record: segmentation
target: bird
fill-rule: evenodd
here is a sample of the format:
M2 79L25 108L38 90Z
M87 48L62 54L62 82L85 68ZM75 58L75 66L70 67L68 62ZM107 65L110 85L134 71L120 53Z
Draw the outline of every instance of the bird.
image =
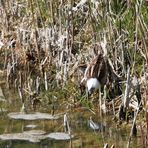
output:
M86 92L88 97L96 91L97 91L101 94L102 91L103 93L104 87L105 85L107 89L112 89L112 84L118 85L121 80L121 77L116 74L112 65L106 56L104 56L102 52L101 52L97 54L87 66L84 72L84 74L82 80L80 82L80 87L81 95L82 95ZM112 91L111 92L112 94Z
M94 91L101 91L101 89L107 82L108 73L106 72L108 71L107 66L105 59L106 58L104 58L102 53L99 54L90 62L85 70L84 75L80 83L80 87L81 95L83 95L85 91L85 89L89 97Z

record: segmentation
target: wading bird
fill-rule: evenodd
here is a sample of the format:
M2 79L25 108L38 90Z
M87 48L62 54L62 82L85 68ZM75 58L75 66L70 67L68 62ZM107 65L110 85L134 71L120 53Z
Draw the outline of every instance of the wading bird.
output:
M100 53L90 62L85 70L84 75L80 83L80 87L81 95L83 95L86 91L87 93L87 97L88 97L95 91L99 91L101 92L104 88L105 84L106 85L108 89L111 85L112 87L113 82L119 81L119 76L115 73L113 69L109 63L108 59L101 53Z
M97 55L87 67L85 71L84 76L81 81L80 84L81 95L84 94L85 90L86 90L88 96L92 94L94 91L101 90L101 87L105 85L107 82L108 75L107 73L108 69L107 71L107 66L105 60L103 56L103 54L99 53L101 54Z

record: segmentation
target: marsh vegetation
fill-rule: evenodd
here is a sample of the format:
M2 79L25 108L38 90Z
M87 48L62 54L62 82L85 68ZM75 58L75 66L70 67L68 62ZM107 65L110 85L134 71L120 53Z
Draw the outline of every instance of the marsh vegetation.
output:
M107 145L118 147L148 147L148 140L148 79L148 0L129 0L125 1L119 0L1 0L0 3L0 98L1 115L0 128L0 134L22 133L25 138L24 132L29 131L28 127L34 127L39 130L41 129L47 133L62 132L67 133L72 137L70 141L62 142L47 140L47 134L45 140L39 133L41 140L41 144L22 143L27 146L38 147L54 146L61 147L64 143L66 147L107 147ZM99 90L88 96L85 90L88 78L94 78L98 79L101 86ZM17 144L9 141L0 141L0 145L7 146L20 145L18 138ZM45 114L49 114L51 119L43 118ZM15 118L9 115L17 115ZM32 115L35 119L30 119ZM37 117L36 114L42 115ZM60 118L54 119L58 116Z

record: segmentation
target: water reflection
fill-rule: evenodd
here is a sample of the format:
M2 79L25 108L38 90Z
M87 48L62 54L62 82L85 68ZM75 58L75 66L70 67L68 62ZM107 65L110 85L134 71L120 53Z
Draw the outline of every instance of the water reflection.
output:
M78 109L76 108L70 109L66 109L64 103L63 105L57 106L57 108L56 112L67 112L69 117L70 122L69 123L71 129L71 133L72 135L73 133L74 137L71 141L52 140L48 138L46 138L40 142L34 143L26 141L18 140L10 140L6 141L0 140L0 147L5 148L13 148L13 147L17 148L21 147L26 148L30 147L31 148L51 148L49 147L56 148L66 147L70 148L71 146L75 148L79 148L86 147L84 148L97 147L103 147L107 142L110 146L114 144L116 148L120 148L126 147L129 132L126 128L122 129L118 128L109 115L106 116L106 118L99 117L95 115L92 114L87 108L83 107ZM9 91L9 92L5 93L7 100L12 100L7 102L7 104L3 102L1 105L5 109L9 111L5 112L2 112L0 115L1 120L0 121L0 134L9 133L20 133L26 131L33 130L31 129L37 130L41 130L46 131L47 134L54 132L64 132L63 118L60 118L56 120L37 120L33 121L15 120L9 119L7 115L8 113L13 112L20 111L20 108L21 104L20 104L18 96L13 92ZM49 108L45 110L45 108L44 107L44 112L50 113ZM133 140L133 146L137 141L140 143L138 140ZM94 124L92 127L92 122L95 123L95 127ZM90 121L90 116L92 116L92 118ZM97 126L98 130L96 128ZM89 120L89 125L88 123Z

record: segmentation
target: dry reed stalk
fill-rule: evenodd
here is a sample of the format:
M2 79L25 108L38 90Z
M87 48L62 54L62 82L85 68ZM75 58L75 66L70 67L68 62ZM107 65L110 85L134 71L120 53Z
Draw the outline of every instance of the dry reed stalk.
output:
M123 101L124 110L125 109L127 109L129 105L130 99L129 95L131 88L131 84L130 71L130 66L128 69L127 76L126 87L124 96Z
M45 70L44 75L45 85L45 89L47 92L48 88L48 84L47 77L47 72Z
M40 88L40 78L41 77L37 76L36 81L36 90L37 94L39 94Z
M22 93L22 89L19 85L18 87L18 91L21 102L22 103L24 103L23 94Z
M108 148L108 143L105 143L103 148Z
M146 31L147 33L148 29L146 25L142 16L142 13L141 16L140 14L138 18L139 22L140 30L142 34L142 39L144 46L144 51L141 49L139 49L141 54L145 59L148 66L148 54L147 43L146 39L148 38L147 34L145 33Z
M142 146L144 148L145 146L145 137L144 130L141 124L140 126L141 134Z
M142 103L140 100L140 105L139 103L138 108L135 112L134 118L133 121L132 126L129 137L127 144L127 148L131 147L130 146L130 142L133 135L133 131L136 125L136 121L139 111L139 110L141 106L141 102Z
M33 34L35 46L35 48L37 52L38 59L40 59L40 51L38 41L38 32L37 23L35 17L35 7L34 9L35 1L34 4L32 0L30 0L31 13L32 17L33 28L34 30L33 29Z
M132 67L131 74L133 74L135 66L135 62L137 61L135 61L137 49L138 49L138 29L139 25L138 20L139 13L138 9L139 11L138 2L135 6L136 11L135 9L136 12L134 13L136 13L135 18L136 16L135 21L136 19L135 26L135 40L134 44L135 44L134 51L133 55L134 54L133 58Z
M136 121L136 120L138 113L139 109L138 109L135 115L132 126L130 134L127 145L127 148L131 147L130 146L130 143L132 135L133 135L133 131Z
M41 7L40 7L39 0L36 0L36 3L37 3L37 9L38 9L38 12L40 16L40 20L43 28L45 28L45 24L44 24L43 17L42 17L42 11L41 11ZM38 17L38 16L37 16ZM37 19L38 19L38 18Z
M146 146L148 146L148 113L147 110L145 115L146 121L146 131L147 129L146 134Z

